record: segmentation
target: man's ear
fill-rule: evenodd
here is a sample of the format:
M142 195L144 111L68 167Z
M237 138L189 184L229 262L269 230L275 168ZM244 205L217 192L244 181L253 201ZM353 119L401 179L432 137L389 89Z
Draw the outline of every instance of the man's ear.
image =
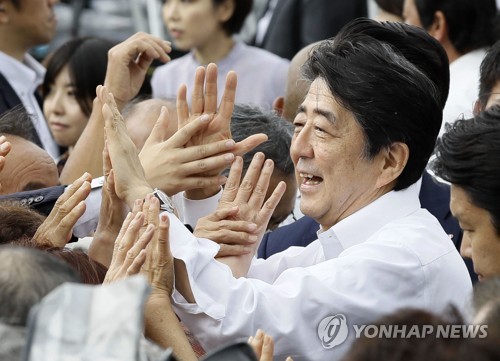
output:
M380 156L382 157L381 164L381 172L377 180L376 184L377 188L381 188L395 181L400 175L403 171L408 161L409 157L409 150L408 146L404 143L400 142L395 142L388 147L382 150Z
M428 33L441 43L445 42L449 38L448 33L448 27L446 17L442 11L437 11L434 15L434 20L432 24L428 30Z
M225 23L227 21L233 16L235 9L235 1L238 1L236 0L226 0L221 3L217 5L216 6L216 10L217 18L221 23Z
M478 115L484 108L482 104L480 99L479 99L474 102L473 113L474 116Z
M285 105L285 100L283 96L277 96L279 97L275 98L272 104L272 107L278 116L282 117Z

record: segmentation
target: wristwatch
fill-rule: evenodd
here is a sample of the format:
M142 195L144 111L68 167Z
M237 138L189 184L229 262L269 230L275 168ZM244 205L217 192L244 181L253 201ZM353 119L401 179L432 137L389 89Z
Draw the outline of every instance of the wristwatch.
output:
M164 192L157 188L155 188L153 192L153 195L159 200L160 204L160 210L170 212L168 213L174 214L175 208L171 200L170 199Z

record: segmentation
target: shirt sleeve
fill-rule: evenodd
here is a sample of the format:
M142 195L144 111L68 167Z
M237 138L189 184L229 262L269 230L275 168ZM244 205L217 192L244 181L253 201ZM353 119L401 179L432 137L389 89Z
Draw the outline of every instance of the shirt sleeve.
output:
M318 327L325 318L339 314L349 315L349 321L358 324L374 319L382 313L392 309L399 301L408 306L408 300L415 300L416 304L421 304L423 296L418 284L399 286L403 280L401 274L410 281L420 279L418 263L413 259L402 259L400 269L386 266L390 259L398 259L401 250L388 251L382 262L373 257L376 248L369 247L362 254L332 259L314 264L313 256L321 258L320 243L314 241L311 247L283 252L264 261L255 261L249 274L263 278L234 278L229 267L213 259L219 248L214 242L204 239L198 239L185 230L180 234L171 234L171 239L178 237L172 248L173 256L186 264L190 285L197 304L189 304L177 290L173 293L173 305L178 315L199 340L206 350L211 350L226 342L233 342L239 338L253 335L258 328L262 329L274 337L276 342L275 352L276 360L290 356L299 360L313 360L336 359L346 351L344 344L327 351L318 335ZM400 299L394 300L394 294L405 295ZM402 289L393 291L395 283ZM171 219L171 225L179 220Z
M182 218L183 222L190 225L194 229L199 219L206 216L215 210L222 195L222 187L219 192L213 196L202 200L191 200L186 197L184 191L176 200L176 202L180 203L182 210Z

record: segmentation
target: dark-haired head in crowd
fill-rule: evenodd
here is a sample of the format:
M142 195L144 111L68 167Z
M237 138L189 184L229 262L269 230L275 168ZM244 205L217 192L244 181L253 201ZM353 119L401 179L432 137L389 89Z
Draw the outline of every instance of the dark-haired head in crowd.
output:
M424 28L431 35L444 47L450 62L450 89L449 98L443 113L443 124L440 135L444 132L444 124L453 122L461 116L469 117L473 114L474 103L477 98L477 91L479 84L479 70L481 62L485 56L487 47L492 45L495 41L494 27L497 11L495 0L405 0L404 11L403 13L406 23Z
M41 64L28 53L30 49L50 42L56 33L57 20L54 8L58 0L35 1L31 0L1 0L0 41L0 115L9 110L19 105L32 114L35 131L32 133L36 143L42 147L55 159L59 154L59 148L52 138L40 104L40 98L37 89L42 82L45 70Z
M500 359L500 350L496 342L490 338L489 328L477 329L476 338L465 338L462 333L455 332L456 337L444 337L446 328L456 326L456 330L472 326L464 325L464 320L456 310L452 310L446 318L422 310L410 309L402 309L377 321L374 325L380 330L404 330L407 336L413 328L414 332L414 337L369 337L364 334L356 340L348 354L341 360L346 361L424 361L428 360L439 361L464 361L468 360L483 361L492 361ZM444 330L440 335L439 330Z
M75 269L65 262L37 249L17 246L5 245L0 247L0 322L11 325L25 326L28 313L32 306L38 302L46 295L55 288L65 282L80 282L80 279Z
M26 206L24 206L16 202L4 201L0 203L0 244L4 244L15 243L22 240L30 240L35 234L38 228L43 222L45 218L42 215Z
M489 49L481 64L480 73L479 98L477 105L480 110L484 110L496 104L500 104L500 39Z
M475 286L473 296L474 320L474 324L484 325L488 325L488 338L495 339L500 343L500 276L493 277Z
M494 26L495 17L497 10L495 0L479 0L475 1L465 0L405 0L404 13L404 17L406 22L412 25L423 27L441 43L445 49L451 63L463 55L474 50L492 45L495 41Z
M104 82L107 66L108 52L115 44L111 41L99 38L88 37L69 40L48 57L47 68L42 86L42 92L44 97L43 106L43 111L50 128L53 137L59 146L68 147L70 152L86 126L92 110L92 102L96 95L95 88ZM69 153L63 155L63 159L67 158ZM61 162L61 168L65 163Z
M260 152L264 153L266 159L271 159L274 163L274 169L266 199L271 195L274 189L280 181L285 181L287 185L287 189L280 202L276 208L270 220L267 228L271 230L276 228L292 213L295 203L297 188L294 172L294 167L290 155L290 146L293 132L291 124L285 120L269 112L265 112L258 108L253 106L236 104L233 113L231 121L231 131L233 139L238 142L254 134L263 133L268 135L268 140L244 155L243 160L244 162L243 169L247 170L255 153Z
M498 164L498 156L500 152L500 106L496 105L477 115L472 119L459 119L452 125L447 127L447 131L438 142L436 148L437 160L434 166L436 174L445 180L451 183L451 209L464 232L461 250L463 257L472 258L475 271L478 275L480 281L493 276L500 276L500 168Z

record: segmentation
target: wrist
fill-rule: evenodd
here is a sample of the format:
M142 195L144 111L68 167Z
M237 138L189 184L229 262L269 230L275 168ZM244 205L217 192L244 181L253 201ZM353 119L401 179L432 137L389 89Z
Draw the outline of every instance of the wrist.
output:
M215 187L208 187L200 189L196 189L188 190L185 191L185 196L187 199L194 200L200 200L209 198L214 196L221 191L221 186L217 186Z
M153 188L147 185L141 185L129 189L125 197L125 201L131 210L132 208L133 210L134 202L138 199L139 199L143 200L146 196L148 194L153 192Z

